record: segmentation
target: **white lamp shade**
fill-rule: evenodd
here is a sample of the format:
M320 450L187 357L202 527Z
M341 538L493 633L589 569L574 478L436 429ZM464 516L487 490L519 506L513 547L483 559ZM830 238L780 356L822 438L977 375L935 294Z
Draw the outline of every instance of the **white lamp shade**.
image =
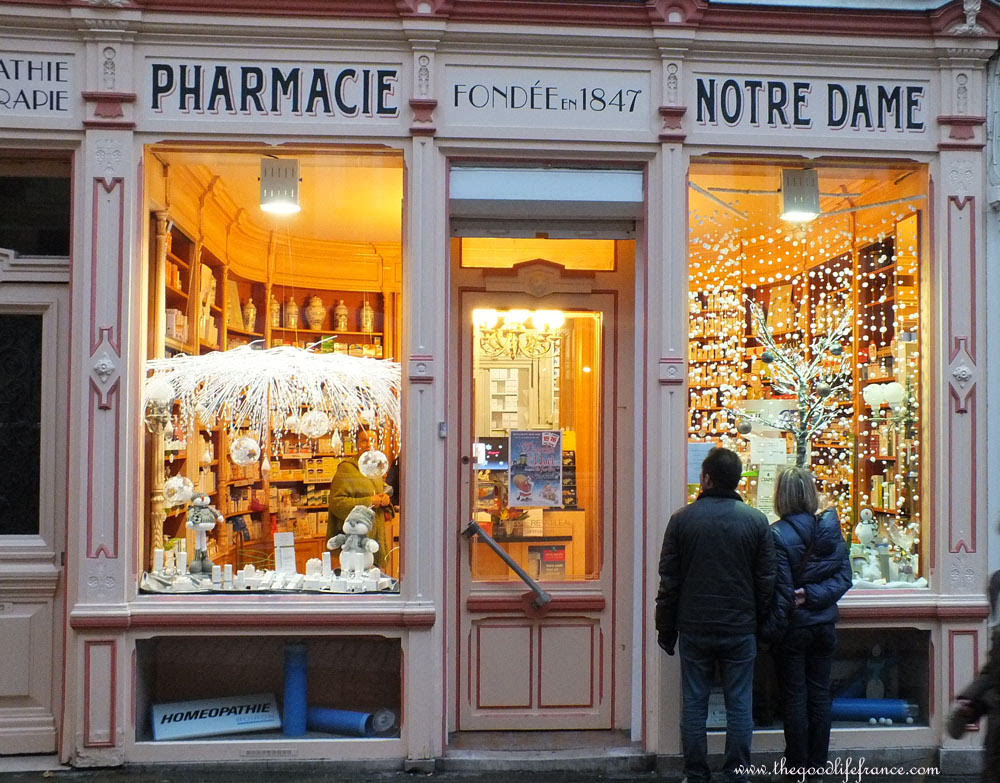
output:
M262 210L275 214L284 215L297 213L301 209L298 198L299 184L299 167L298 160L294 159L262 158L260 174L260 205Z
M818 181L818 172L814 169L797 170L791 169L782 169L782 209L780 218L789 222L804 223L815 219L820 213Z

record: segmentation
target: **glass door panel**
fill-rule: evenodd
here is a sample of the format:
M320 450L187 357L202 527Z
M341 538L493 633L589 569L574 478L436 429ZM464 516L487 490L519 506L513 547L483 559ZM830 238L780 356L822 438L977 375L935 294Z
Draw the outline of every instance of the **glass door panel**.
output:
M602 313L585 311L476 309L473 313L473 361L472 418L476 432L472 452L472 507L479 526L493 537L529 575L543 582L598 579L602 560L602 496L600 443L602 428ZM476 581L515 581L520 578L483 541L473 540L471 556L472 579Z

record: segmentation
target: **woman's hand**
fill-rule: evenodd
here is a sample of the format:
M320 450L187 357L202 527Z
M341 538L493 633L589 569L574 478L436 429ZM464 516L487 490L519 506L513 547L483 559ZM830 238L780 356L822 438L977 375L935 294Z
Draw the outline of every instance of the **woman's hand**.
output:
M804 606L806 599L805 592L804 588L801 587L794 590L794 605L797 607Z

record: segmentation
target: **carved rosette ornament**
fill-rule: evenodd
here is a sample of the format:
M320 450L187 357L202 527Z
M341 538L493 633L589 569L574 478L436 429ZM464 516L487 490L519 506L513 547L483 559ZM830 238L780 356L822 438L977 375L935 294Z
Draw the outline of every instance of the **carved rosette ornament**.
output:
M968 337L962 336L955 338L952 356L949 366L949 384L955 412L962 414L968 413L968 400L975 387L977 372L975 362L968 350Z

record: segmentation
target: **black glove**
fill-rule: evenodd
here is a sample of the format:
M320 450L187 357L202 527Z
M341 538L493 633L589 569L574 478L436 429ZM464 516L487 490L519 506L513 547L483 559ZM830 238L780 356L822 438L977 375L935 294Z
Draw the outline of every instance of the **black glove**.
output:
M660 648L664 650L669 656L673 656L675 652L675 647L676 635L670 635L660 632L657 637L657 642Z

